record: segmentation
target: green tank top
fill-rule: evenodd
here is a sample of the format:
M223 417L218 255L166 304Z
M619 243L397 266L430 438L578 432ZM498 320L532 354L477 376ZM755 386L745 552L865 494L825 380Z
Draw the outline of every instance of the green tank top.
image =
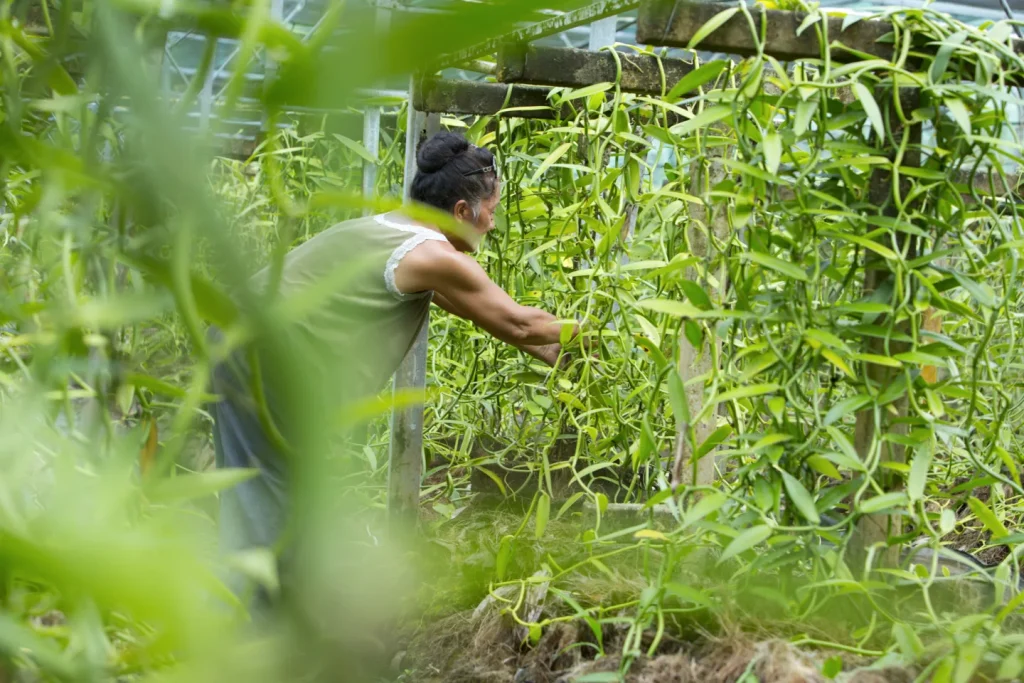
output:
M332 384L332 394L346 401L368 398L382 390L412 345L428 317L433 292L402 294L395 285L395 272L403 257L427 240L447 241L441 233L415 225L399 214L392 213L346 221L328 229L291 251L285 258L279 289L280 296L294 301L298 308L295 324L287 331L297 353L312 353L325 370L317 379ZM264 287L270 270L266 268L254 275L254 285Z

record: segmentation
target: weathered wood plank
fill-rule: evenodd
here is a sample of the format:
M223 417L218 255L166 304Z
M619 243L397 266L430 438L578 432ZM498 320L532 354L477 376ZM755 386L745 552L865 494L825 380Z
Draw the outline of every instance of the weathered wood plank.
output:
M687 48L697 32L721 11L736 7L735 3L699 3L691 1L661 0L647 0L640 8L637 27L637 43L647 45ZM769 10L757 6L750 9L757 35L764 35L765 53L780 60L817 59L823 55L816 22L799 31L810 13L793 11ZM837 62L854 62L862 59L861 53L888 60L893 58L892 23L884 19L862 19L845 27L846 17L829 15L827 35L831 60ZM701 41L698 49L744 56L755 56L759 52L750 24L744 14L736 13ZM1024 55L1024 40L1014 38L1011 45L1018 55ZM914 48L920 52L934 51L936 46L920 45ZM1013 74L1010 79L1015 85L1024 80L1024 75Z
M687 48L694 36L706 23L720 12L736 5L732 3L676 3L672 0L650 0L641 6L637 28L637 40L640 44ZM821 43L813 26L798 32L808 13L764 9L757 7L750 9L757 31L765 36L765 53L781 60L812 59L821 57ZM862 58L849 49L884 59L891 59L893 54L892 44L878 41L892 31L891 23L883 20L861 20L843 29L844 17L828 17L828 28L831 60L839 62L857 61ZM741 13L737 13L701 41L700 50L750 56L758 54L757 45L746 17Z
M412 97L414 108L425 112L470 115L493 115L504 110L513 109L507 115L522 118L554 119L557 114L548 99L549 89L541 87L440 79L421 79L414 84Z
M514 45L508 45L498 55L498 80L505 83L525 83L576 88L603 82L615 82L617 75L616 57L607 51L595 52L580 49ZM678 59L659 59L651 55L618 53L622 69L620 84L623 91L637 94L662 95L693 70L693 63Z

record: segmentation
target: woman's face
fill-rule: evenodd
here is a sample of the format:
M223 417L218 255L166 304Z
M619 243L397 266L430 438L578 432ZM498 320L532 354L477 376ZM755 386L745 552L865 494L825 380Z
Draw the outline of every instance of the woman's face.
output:
M461 199L455 206L454 215L460 222L470 228L472 244L468 240L458 236L449 236L449 239L455 248L464 252L471 252L475 251L485 235L495 228L495 214L500 204L500 195L501 187L500 182L496 182L494 191L491 197L481 201L474 217L473 206Z

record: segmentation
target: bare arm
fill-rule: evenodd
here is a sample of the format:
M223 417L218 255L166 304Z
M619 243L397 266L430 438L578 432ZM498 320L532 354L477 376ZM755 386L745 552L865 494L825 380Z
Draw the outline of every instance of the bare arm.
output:
M540 346L534 345L520 345L516 347L550 366L554 367L558 362L559 357L561 353L561 345L557 343ZM444 310L459 317L468 318L441 294L435 292L433 299L434 303Z
M409 253L396 269L396 284L402 292L433 290L436 302L444 309L475 324L500 340L520 348L543 361L553 365L557 358L561 327L554 316L539 309L520 305L492 282L480 266L470 257L455 251L450 245L437 242L426 242Z

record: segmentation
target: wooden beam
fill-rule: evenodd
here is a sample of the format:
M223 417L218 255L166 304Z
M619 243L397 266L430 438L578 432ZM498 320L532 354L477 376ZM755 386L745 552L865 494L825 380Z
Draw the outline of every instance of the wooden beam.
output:
M695 3L670 0L650 0L641 6L637 28L637 42L641 44L687 48L698 31L721 11L737 6L731 3ZM751 11L757 31L765 37L765 53L781 60L814 59L822 57L821 46L814 26L798 31L809 14L802 12L780 11L753 7ZM844 17L828 17L828 38L831 42L831 60L839 62L859 61L861 57L849 49L884 59L891 59L893 55L892 44L878 42L882 37L892 32L891 22L881 20L861 20L843 29ZM759 52L746 16L738 12L700 42L698 49L753 57Z
M505 43L525 43L562 32L575 27L584 25L610 16L614 16L633 9L640 5L639 0L601 0L576 9L559 14L549 19L533 23L500 36L493 38L452 54L442 56L436 61L441 65L457 64L495 53Z
M618 69L616 56L607 51L595 52L586 50L518 45L507 45L498 55L498 80L507 83L526 83L549 86L582 87L596 83L617 81ZM649 95L663 95L684 77L693 71L693 62L665 58L660 60L652 55L618 53L621 66L620 88L626 92Z
M511 109L506 115L524 118L553 119L556 113L548 99L549 89L540 87L498 84L479 82L427 78L414 82L412 97L413 105L419 111L468 115L493 115Z
M699 3L692 0L648 0L641 5L637 27L637 43L646 45L688 48L698 31L722 11L737 7L734 3ZM764 52L780 60L819 59L822 55L822 48L815 25L820 25L820 20L800 30L809 16L808 12L769 10L756 6L749 9L758 35L765 35ZM830 59L836 62L856 62L862 59L861 53L887 60L893 59L893 47L891 43L892 22L882 19L862 19L844 27L847 19L843 16L828 16L827 21ZM749 22L743 13L737 12L699 42L699 50L747 56L759 54ZM1017 54L1024 55L1024 40L1014 39L1012 45ZM919 51L934 51L936 47L923 45L914 48ZM1024 76L1015 75L1012 81L1016 85Z

